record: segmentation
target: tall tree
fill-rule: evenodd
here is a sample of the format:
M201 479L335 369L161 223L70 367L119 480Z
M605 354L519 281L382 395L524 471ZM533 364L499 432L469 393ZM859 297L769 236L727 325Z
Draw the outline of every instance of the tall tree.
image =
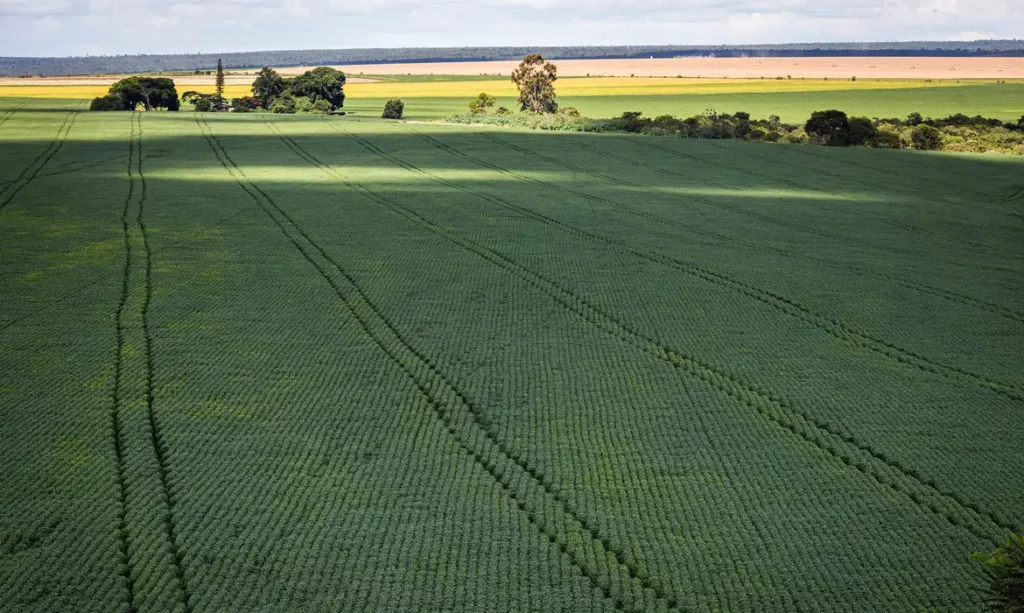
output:
M540 54L531 54L526 56L519 66L512 74L511 78L520 91L518 101L522 110L540 113L555 113L558 109L558 105L555 99L554 82L557 78L557 70L554 64L545 61Z
M255 97L263 102L265 107L269 108L274 101L285 89L285 84L283 78L274 70L264 65L259 72L257 77L253 83L251 89Z
M141 77L134 76L123 79L111 86L108 96L116 96L122 101L124 110L133 110L142 103L147 111L156 108L165 108L171 111L177 111L180 105L179 98L173 81L167 78Z
M218 59L216 77L216 95L218 103L223 102L223 97L225 86L225 76L221 59Z

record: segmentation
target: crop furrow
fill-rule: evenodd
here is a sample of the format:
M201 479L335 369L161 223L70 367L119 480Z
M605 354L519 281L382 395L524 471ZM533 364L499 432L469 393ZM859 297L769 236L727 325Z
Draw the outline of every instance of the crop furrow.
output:
M906 468L896 461L825 422L796 408L779 396L684 352L667 346L609 314L543 275L515 261L510 257L436 225L415 211L371 191L368 196L409 220L457 244L507 271L548 295L559 304L601 330L651 355L668 362L679 371L697 377L762 415L770 421L891 489L907 496L916 504L981 537L991 539L1001 531L1013 531L1014 527L955 493L944 491L932 480L926 479L913 469ZM368 144L368 149L404 168L416 169ZM897 474L887 476L868 464L873 461L881 464ZM354 184L337 174L332 174L349 184ZM316 160L318 166L328 166Z
M0 211L2 211L21 190L35 179L39 173L62 147L77 117L78 112L69 112L54 139L19 176L12 184L0 191Z
M871 276L903 287L946 299L1000 315L1019 322L1024 322L1024 313L999 305L948 290L864 269L854 265L800 253L765 244L746 241L727 235L703 229L680 222L673 223L697 234L714 238L726 242L741 245L757 251L762 250L774 252L786 257L819 263L841 270L846 270L862 276ZM693 178L677 172L652 166L639 161L612 153L584 144L577 139L567 138L565 142L596 154L657 173L693 181ZM684 198L713 206L718 206L713 202L696 196L688 195Z
M834 337L895 361L948 379L977 385L1019 402L1024 402L1024 390L1012 384L1003 383L958 367L941 364L921 355L890 342L852 328L838 320L816 312L786 296L751 285L727 275L656 252L640 250L624 242L587 231L540 214L533 214L534 218L578 235L599 241L627 251L646 260L668 266L711 283L737 292L820 329ZM481 162L485 166L516 177L526 176L519 173L503 169L493 164ZM491 201L514 207L523 212L532 211L496 197ZM556 189L568 189L531 178L532 182ZM615 202L593 196L591 198L615 204ZM476 160L471 156L462 155L465 159Z
M9 119L15 115L17 111L26 106L29 103L22 103L0 114L0 127Z
M374 343L401 368L417 387L448 431L476 462L486 470L526 515L527 519L568 557L572 563L621 610L644 610L643 606L623 602L623 597L633 601L646 600L646 591L671 609L678 609L678 603L626 561L624 552L616 549L575 512L545 477L497 439L481 413L427 357L418 352L368 297L362 287L332 258L271 198L234 163L204 120L197 117L197 123L220 162L234 179L267 214L289 240L331 286L342 302ZM521 483L520 488L537 491L534 496L553 500L564 515L561 526L548 527L546 515L529 502L531 497L512 490L512 483ZM277 131L289 148L312 164L324 170L318 162L289 138ZM621 581L609 584L600 577L616 568L624 576ZM630 593L613 597L614 585L632 586ZM592 555L606 563L607 569L594 568L587 562ZM568 536L575 532L584 542L583 547ZM268 121L270 130L277 129Z

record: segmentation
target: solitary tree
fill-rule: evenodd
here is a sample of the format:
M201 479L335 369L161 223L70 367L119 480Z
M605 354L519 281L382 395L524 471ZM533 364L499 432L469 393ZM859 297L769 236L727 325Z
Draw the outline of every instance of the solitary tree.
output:
M266 107L269 107L274 101L285 89L284 81L278 73L269 67L263 66L259 72L257 77L253 83L251 89L255 97L262 101Z
M398 99L391 99L385 104L382 116L385 119L401 119L404 112L404 104L402 100Z
M512 74L511 78L519 90L518 101L522 110L540 113L555 113L558 108L553 82L557 79L557 70L554 64L545 61L540 54L531 54L526 56L519 66Z
M291 83L291 93L297 97L305 97L314 103L318 100L326 100L330 103L332 111L343 106L345 97L343 89L346 79L344 73L329 67L317 67L295 78Z
M225 86L225 77L221 60L219 57L218 61L216 75L216 94L217 102L220 103L223 101L223 97Z
M493 106L496 102L496 98L486 93L481 93L469 102L469 106L470 112L475 114L486 113L488 108Z

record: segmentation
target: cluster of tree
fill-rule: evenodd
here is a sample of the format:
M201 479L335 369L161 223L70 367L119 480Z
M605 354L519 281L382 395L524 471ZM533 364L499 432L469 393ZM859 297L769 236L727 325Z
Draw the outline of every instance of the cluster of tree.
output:
M52 58L0 57L0 76L44 76L211 70L221 56L228 68L253 68L265 65L288 66L369 63L511 60L535 52L554 59L606 59L644 57L705 56L725 57L863 56L909 55L926 56L1024 56L1024 40L981 40L972 42L958 41L877 42L871 43L803 43L797 44L708 46L702 45L578 46L555 46L536 49L513 47L392 48L259 51L224 54L194 54L134 55Z
M1018 613L1024 611L1024 534L1014 534L1006 542L990 552L979 552L972 555L973 559L980 563L980 575L985 582L986 602L991 611L998 613Z
M877 148L961 151L966 152L994 152L1024 155L1024 116L1016 124L978 116L970 117L960 114L938 119L926 119L916 112L904 119L874 119L863 117L849 117L840 110L816 111L805 123L798 125L783 123L778 116L773 115L766 119L753 119L747 112L723 113L711 109L685 119L666 114L652 118L644 117L641 112L627 112L613 119L597 119L582 117L572 107L564 107L554 114L525 113L511 114L468 113L447 118L452 123L482 123L549 130L601 132L621 132L690 138L727 139L836 146L864 146Z
M251 87L254 101L249 111L264 108L271 112L284 114L301 113L328 114L342 107L345 99L344 88L346 77L341 71L328 67L320 67L307 71L301 75L289 78L284 77L265 65L259 72Z
M141 104L146 110L163 109L170 111L179 111L180 101L173 80L168 78L131 76L121 80L111 86L108 93L104 96L95 98L90 105L90 110L99 111L135 111Z

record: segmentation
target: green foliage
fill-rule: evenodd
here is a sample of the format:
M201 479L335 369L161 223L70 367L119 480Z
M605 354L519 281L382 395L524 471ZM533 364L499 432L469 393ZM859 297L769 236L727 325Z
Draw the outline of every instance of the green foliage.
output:
M121 110L133 110L140 105L144 106L146 110L161 109L172 111L179 111L180 103L173 81L167 78L141 77L133 76L121 80L111 86L108 95L122 99ZM106 100L101 103L95 103L105 108L101 110L114 110L114 104L112 100Z
M330 67L317 67L296 77L288 83L291 93L296 97L305 97L314 102L318 100L326 100L331 106L332 110L343 107L345 96L343 88L346 82L346 77L344 73Z
M559 108L558 112L565 115L573 117L580 117L581 115L579 111L576 107L570 106L564 106Z
M404 112L404 102L399 99L391 99L385 104L382 115L382 119L402 119Z
M819 144L831 146L845 146L849 143L850 135L850 125L846 114L840 110L814 111L804 127L804 131Z
M506 115L511 114L511 110L503 106L496 108L496 114L501 115Z
M285 93L277 97L269 109L270 112L277 114L296 114L297 108L296 100L291 94Z
M469 102L469 108L471 113L486 113L488 108L495 106L496 98L486 93L481 93Z
M262 101L266 107L271 106L278 96L284 92L285 88L285 83L281 76L275 71L267 66L263 66L259 72L251 87L254 97Z
M876 131L874 135L865 143L872 148L887 149L898 149L902 148L902 141L899 134L890 130L881 129Z
M330 103L326 100L322 99L314 102L309 110L309 113L314 114L330 114L333 110Z
M942 144L941 134L938 128L926 124L919 124L914 127L911 136L913 147L919 150L935 150L940 148Z
M986 602L994 613L1024 613L1024 535L1013 535L1005 544L990 552L979 552L972 555L972 559L980 564L980 571L987 584L987 595Z
M531 54L526 56L511 76L512 82L516 84L519 91L518 102L522 111L528 111L536 113L553 113L557 111L558 106L554 89L554 83L557 79L557 70L554 64L545 61L540 54Z
M126 104L125 99L121 96L112 94L108 94L104 96L94 98L90 105L90 111L124 111Z
M294 98L295 112L301 114L308 114L313 106L313 100L304 96L297 96Z
M851 146L862 146L872 141L878 131L874 123L871 119L864 117L854 117L849 119L848 126L849 130L847 144Z

